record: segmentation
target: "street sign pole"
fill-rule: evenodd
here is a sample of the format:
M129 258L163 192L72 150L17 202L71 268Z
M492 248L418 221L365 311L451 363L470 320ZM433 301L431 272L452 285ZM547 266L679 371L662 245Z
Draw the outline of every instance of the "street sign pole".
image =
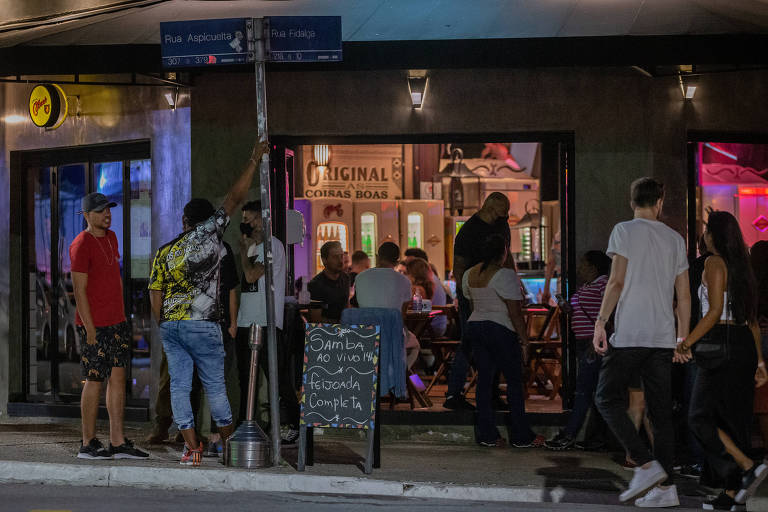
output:
M270 201L270 162L268 157L261 159L259 170L263 230L265 234L264 240L265 288L266 297L268 361L272 451L273 461L275 466L279 465L281 460L280 409L278 387L277 336L275 321L274 276L273 261L271 206ZM264 28L264 20L260 18L253 18L253 31L255 40L255 70L257 118L257 125L258 137L260 141L268 140L267 107L265 79L265 63L266 55L265 46L266 32Z

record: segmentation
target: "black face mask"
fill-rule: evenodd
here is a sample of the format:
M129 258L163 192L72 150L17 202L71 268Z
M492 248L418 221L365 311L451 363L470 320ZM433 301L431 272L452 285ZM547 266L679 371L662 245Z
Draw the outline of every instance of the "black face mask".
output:
M253 232L253 227L248 223L240 223L240 232L250 238Z

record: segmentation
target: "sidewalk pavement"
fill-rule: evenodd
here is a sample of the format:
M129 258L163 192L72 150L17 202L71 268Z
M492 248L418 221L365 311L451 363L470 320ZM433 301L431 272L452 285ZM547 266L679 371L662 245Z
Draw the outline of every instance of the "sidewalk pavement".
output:
M258 470L227 469L215 459L204 459L201 469L178 465L181 444L170 443L148 446L142 442L148 431L148 423L126 424L126 435L151 453L149 460L114 460L100 461L76 459L80 442L78 420L26 418L0 423L0 483L38 483L64 485L111 486L217 491L253 491L387 496L492 501L618 504L618 493L625 488L632 473L621 468L609 454L576 451L554 452L541 449L488 449L460 440L446 443L444 435L434 436L442 442L386 441L382 442L382 467L366 477L361 469L366 445L354 431L329 431L315 438L315 464L302 473L295 471L296 446L283 449L284 465ZM676 478L683 507L700 508L707 491L688 478ZM759 494L748 503L748 510L768 510L768 485L764 485ZM107 445L107 422L99 422L100 439Z

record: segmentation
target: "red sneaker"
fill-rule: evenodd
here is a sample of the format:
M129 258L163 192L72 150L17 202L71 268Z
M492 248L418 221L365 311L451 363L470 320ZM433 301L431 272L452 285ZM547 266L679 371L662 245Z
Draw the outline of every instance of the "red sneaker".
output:
M181 465L201 466L203 451L203 445L201 441L197 449L190 449L185 443L180 462Z

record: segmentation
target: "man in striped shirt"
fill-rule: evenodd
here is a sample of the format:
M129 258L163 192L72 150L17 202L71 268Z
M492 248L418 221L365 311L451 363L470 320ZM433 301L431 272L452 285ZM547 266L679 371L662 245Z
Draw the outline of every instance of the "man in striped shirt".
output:
M594 402L594 394L597 386L601 361L592 347L595 323L597 319L608 280L611 262L610 258L602 251L593 250L584 254L577 268L577 276L584 285L571 297L568 309L571 317L571 326L576 339L575 346L579 361L578 373L573 408L566 427L560 431L558 435L544 444L547 448L555 450L565 450L574 445L575 439L585 420L588 412Z

